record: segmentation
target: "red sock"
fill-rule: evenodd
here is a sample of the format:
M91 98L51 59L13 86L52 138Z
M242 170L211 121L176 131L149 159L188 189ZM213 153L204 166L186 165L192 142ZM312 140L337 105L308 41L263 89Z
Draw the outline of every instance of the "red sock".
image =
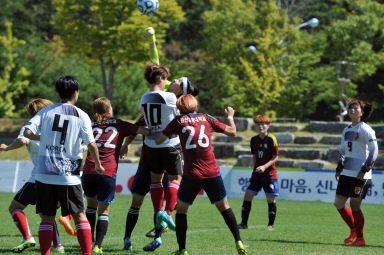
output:
M152 182L150 186L150 192L153 205L155 212L161 211L162 209L162 205L164 197L164 190L162 182Z
M82 252L83 255L91 255L92 253L92 236L91 229L90 225L88 221L81 221L77 223L76 224L77 234L77 238L81 248Z
M32 237L31 233L30 232L28 224L27 219L24 213L21 209L14 209L11 214L14 221L14 222L21 233L24 239L28 239Z
M41 222L39 228L38 237L39 235L40 250L42 255L50 255L51 243L53 239L54 232L54 228L53 224L46 222Z
M171 182L168 188L166 195L166 205L165 209L168 215L171 215L174 209L177 202L177 194L179 187L180 184L177 182L173 182L175 181Z
M353 213L354 223L355 221L356 233L357 237L363 237L364 221L364 216L361 210L357 210L359 211L354 211Z
M346 206L342 209L338 209L338 211L343 219L346 223L351 229L355 228L354 218L352 214L352 212L348 206Z
M55 225L54 223L53 228L54 226L53 230L54 234L53 232L53 244L55 248L61 246L62 246L61 243L61 241L59 235L58 229L55 221Z

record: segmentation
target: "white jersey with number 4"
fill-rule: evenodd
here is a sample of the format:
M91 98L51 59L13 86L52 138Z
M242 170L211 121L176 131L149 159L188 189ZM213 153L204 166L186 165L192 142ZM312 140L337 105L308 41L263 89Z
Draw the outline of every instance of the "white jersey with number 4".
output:
M140 109L144 115L144 118L148 127L151 131L150 135L145 136L144 142L148 147L157 148L171 147L176 145L180 143L179 137L176 135L165 140L162 144L158 145L155 144L156 137L174 118L179 112L176 106L177 99L174 93L161 91L151 91L145 93L141 98Z
M58 103L47 107L38 112L25 127L31 130L35 134L40 134L40 145L37 163L37 169L35 179L43 183L61 185L76 185L81 184L80 175L81 165L83 156L81 142L83 141L87 145L95 141L92 130L91 121L88 115L82 110L71 104Z
M39 141L37 141L31 140L23 136L26 126L23 126L20 130L19 134L17 138L18 139L22 139L26 141L26 146L31 159L33 164L33 169L31 173L31 175L28 181L28 182L33 183L35 183L35 177L36 169L38 158L39 145L40 145Z
M343 130L340 151L341 156L344 156L344 164L343 170L341 174L347 176L356 177L361 168L364 164L372 166L377 156L377 142L374 130L370 126L363 122L361 122L355 126L349 125ZM372 179L372 171L370 170L364 175L364 179Z

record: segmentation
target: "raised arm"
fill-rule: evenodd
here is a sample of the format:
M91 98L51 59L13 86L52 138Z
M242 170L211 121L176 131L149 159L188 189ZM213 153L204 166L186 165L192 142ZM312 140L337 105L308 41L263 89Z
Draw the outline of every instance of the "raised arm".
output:
M222 132L228 136L235 136L236 134L236 128L233 117L234 115L234 109L232 107L228 107L225 109L225 113L227 118L229 122L229 125L227 125L225 130L226 131Z
M144 30L144 35L148 40L150 49L149 53L150 61L158 65L160 64L159 59L158 51L156 45L155 30L151 27L149 27Z

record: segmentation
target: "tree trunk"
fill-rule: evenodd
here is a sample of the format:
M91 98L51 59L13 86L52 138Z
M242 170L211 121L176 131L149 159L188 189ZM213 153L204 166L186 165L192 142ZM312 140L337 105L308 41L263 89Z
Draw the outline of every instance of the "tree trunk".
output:
M107 98L108 97L107 82L105 70L105 65L103 56L99 56L100 65L102 78L102 83L104 94Z

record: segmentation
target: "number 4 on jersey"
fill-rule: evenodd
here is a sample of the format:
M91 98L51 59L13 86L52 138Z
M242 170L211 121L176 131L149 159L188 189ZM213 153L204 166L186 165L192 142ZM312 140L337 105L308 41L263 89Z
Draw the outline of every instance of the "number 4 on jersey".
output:
M61 127L59 127L59 124L61 115L57 114L55 114L54 122L53 124L52 131L62 132L61 133L60 144L63 145L65 143L67 132L69 121L70 120L64 120L63 122L63 126Z

